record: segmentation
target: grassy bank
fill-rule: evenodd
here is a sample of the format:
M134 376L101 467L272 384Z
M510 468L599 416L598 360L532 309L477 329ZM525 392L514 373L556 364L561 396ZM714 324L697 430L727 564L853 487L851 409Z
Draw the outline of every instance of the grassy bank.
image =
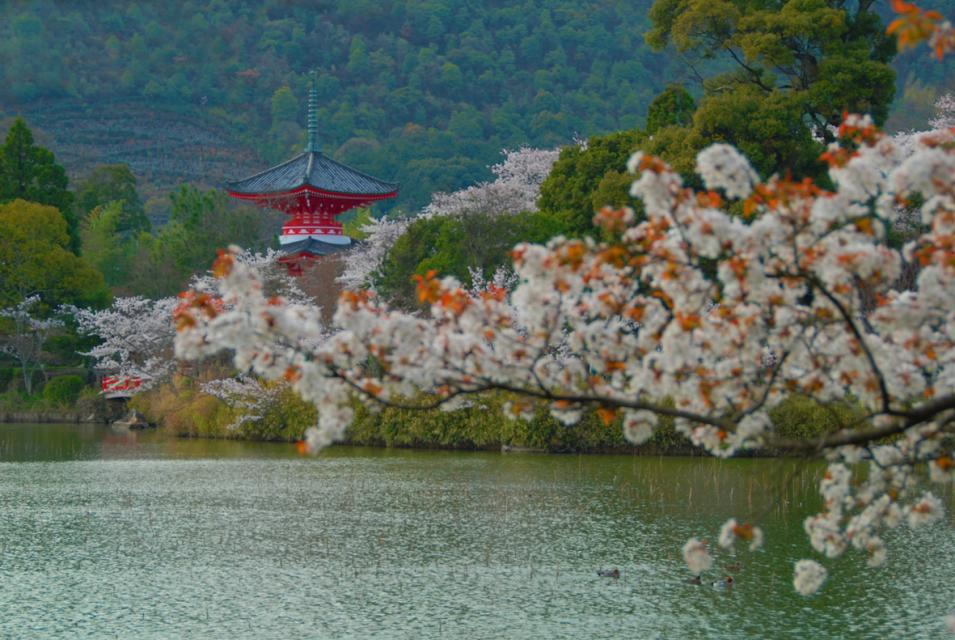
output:
M0 393L0 421L11 422L66 422L106 420L109 414L105 401L101 398L97 390L87 385L85 379L78 375L60 375L45 382L39 374L34 381L34 392L29 394L24 391L16 370L7 370L13 374L6 376L6 391ZM0 382L5 381L0 375Z
M356 405L356 418L349 430L347 442L354 445L435 449L500 449L502 445L558 452L637 452L646 454L685 455L699 454L699 450L675 430L671 419L663 418L651 441L637 448L625 441L618 421L607 425L591 410L572 428L561 424L542 407L530 422L502 418L501 408L506 400L505 395L489 393L475 399L470 407L453 412L427 411L387 408L375 413L360 405ZM184 377L178 377L168 383L135 397L129 404L169 433L176 436L281 441L295 441L301 439L306 429L317 421L316 409L288 390L258 419L230 429L239 417L235 411L217 399L200 392L198 381ZM793 397L781 404L771 414L780 436L795 439L811 438L837 430L840 424L851 418L851 412L843 408L824 407L807 398Z

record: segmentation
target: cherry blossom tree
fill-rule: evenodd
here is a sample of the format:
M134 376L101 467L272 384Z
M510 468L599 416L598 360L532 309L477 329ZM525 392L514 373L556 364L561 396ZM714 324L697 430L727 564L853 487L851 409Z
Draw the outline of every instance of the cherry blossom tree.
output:
M287 302L299 304L309 304L314 300L300 288L297 278L291 275L288 270L279 260L285 255L282 251L269 248L264 253L241 250L234 254L234 259L252 268L259 274L264 292L270 295L280 296ZM216 291L216 279L212 270L194 275L189 285L191 291L209 293Z
M233 378L219 379L204 383L200 387L201 391L220 400L234 410L238 417L226 428L230 430L236 430L244 424L262 419L279 401L282 394L288 389L288 384L283 381L271 383L266 383L255 377L243 374Z
M345 255L343 272L336 280L347 289L358 289L368 284L372 276L379 268L388 252L394 244L405 232L410 222L409 218L394 219L384 218L375 220L361 229L366 236L359 246L355 247Z
M486 279L481 271L469 266L469 276L472 284L469 293L473 298L489 291L495 291L499 290L512 291L519 284L517 274L512 270L502 265L495 270L490 280Z
M505 215L537 210L536 204L540 191L540 186L546 178L559 155L559 149L545 150L523 147L517 150L503 150L505 158L502 162L490 168L495 176L493 181L480 183L452 193L436 193L421 214L426 217L448 215L466 215L470 213L482 213L496 215Z
M177 304L177 298L171 297L155 300L139 297L116 298L110 307L102 310L72 309L80 333L98 337L103 341L91 350L81 354L94 359L96 368L113 373L122 378L140 378L142 383L141 389L145 389L162 381L175 370L176 362L173 353L175 329L171 316Z
M955 95L949 92L939 97L935 104L935 116L929 123L933 129L950 129L955 126Z
M24 388L28 394L32 393L34 372L43 371L43 347L52 332L65 326L60 320L54 318L42 319L34 316L34 309L40 300L39 296L29 296L13 307L0 310L0 318L8 320L11 330L7 335L0 335L0 353L4 353L12 357L19 363L23 379Z
M504 411L509 418L530 418L536 403L545 403L557 419L573 425L590 406L609 422L618 420L631 443L640 444L652 437L659 416L672 417L679 432L716 457L766 447L824 454L830 463L820 486L825 510L804 523L811 545L820 556L831 559L853 550L875 567L887 561L884 532L902 526L917 528L939 522L943 504L922 481L921 469L928 468L927 484L955 482L955 131L937 131L918 136L909 155L864 117L848 116L824 156L835 191L778 176L761 183L746 158L729 145L713 145L698 154L697 170L707 188L694 191L662 160L636 152L627 167L635 176L631 194L643 201L646 218L638 222L630 209L603 209L595 218L608 240L554 238L546 246L521 244L512 253L518 285L512 294L492 285L474 296L452 278L421 277L417 290L428 316L392 310L371 291L343 292L334 320L337 332L320 341L321 326L316 309L264 296L256 271L225 253L217 263L218 293L194 297L177 311L177 354L193 359L231 349L237 369L285 382L319 408L319 423L307 432L307 446L314 451L341 439L353 415L353 399L377 406L453 409L472 395L499 389L514 396ZM840 430L807 440L790 440L776 433L768 411L794 393L831 406L844 405L853 416ZM764 538L756 523L730 521L720 530L719 545L725 549L741 541L757 549ZM826 580L825 566L808 558L795 565L794 587L810 595ZM708 544L693 538L683 550L690 569L704 571L711 562ZM919 232L901 247L889 231L906 211L916 214ZM899 283L903 267L912 264L918 270L912 288Z
M560 149L546 150L524 147L516 150L503 150L504 160L490 168L495 176L493 181L480 183L452 193L436 193L429 204L420 212L419 217L426 218L438 216L464 216L472 214L509 215L536 210L541 185L559 156ZM368 285L372 275L378 269L389 250L408 228L411 219L382 219L365 226L361 230L368 235L360 245L344 256L345 267L338 281L347 288L356 289Z
M113 373L122 378L141 378L143 390L160 383L176 370L173 344L176 333L172 313L182 301L174 297L170 297L154 300L141 297L116 298L109 308L97 311L72 307L68 310L75 318L80 333L99 337L103 341L91 350L81 354L94 359L96 368ZM235 259L261 275L263 291L283 296L284 301L306 303L311 300L298 286L296 282L278 262L282 253L269 249L265 254L243 251L235 253ZM216 289L216 280L211 272L195 275L190 284L191 290L197 294L212 292Z
M930 131L943 132L955 126L955 95L947 93L939 97L934 106L934 115L928 123ZM927 131L904 131L894 134L893 139L894 144L898 147L901 154L905 157L912 155L918 149L918 141Z

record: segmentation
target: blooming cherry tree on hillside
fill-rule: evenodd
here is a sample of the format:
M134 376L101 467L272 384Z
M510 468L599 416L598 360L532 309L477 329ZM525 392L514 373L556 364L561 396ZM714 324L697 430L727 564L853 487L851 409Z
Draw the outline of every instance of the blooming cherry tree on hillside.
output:
M319 423L306 436L313 451L340 439L353 416L353 397L373 406L453 407L468 396L496 389L513 394L507 417L529 417L535 403L545 403L556 418L571 425L591 406L609 423L617 420L629 439L637 445L652 437L659 416L671 416L681 434L719 458L767 446L826 454L830 464L820 486L825 510L804 523L812 546L825 559L856 550L874 567L886 561L885 531L901 526L918 528L941 520L943 503L920 480L919 468L928 467L929 484L955 482L955 134L948 130L919 135L909 155L864 117L848 116L824 157L835 190L778 177L762 183L746 159L728 145L715 145L698 154L697 169L707 188L694 191L662 160L637 152L627 166L636 176L631 193L643 201L647 218L638 221L629 209L601 211L594 219L611 241L555 238L545 246L523 244L512 252L518 284L513 294L493 285L473 294L452 278L422 277L417 290L428 316L391 310L371 292L343 292L335 317L337 332L307 349L302 347L320 328L316 310L263 296L256 272L227 254L218 262L218 296L196 299L178 310L177 354L190 359L231 349L237 368L271 379L284 379L319 408ZM789 440L776 433L768 411L795 393L858 415L838 431L808 440ZM739 541L756 549L764 538L757 524L730 520L717 537L724 548ZM795 566L794 583L799 593L810 594L824 582L827 570L813 559ZM710 566L710 548L695 538L683 550L689 566L698 571ZM900 215L915 215L917 231L902 247L891 232ZM899 277L907 265L916 265L913 288Z
M955 94L947 93L938 98L935 104L935 116L929 123L932 128L938 130L950 129L955 127Z
M538 210L536 205L541 186L559 155L559 149L545 150L523 147L517 150L504 150L504 161L490 168L496 177L493 181L480 183L452 193L438 193L433 195L431 201L422 212L422 216L466 215L470 213L482 213L496 215L505 215Z
M336 280L346 288L357 289L368 283L374 273L380 266L387 253L394 244L406 231L410 221L406 219L385 219L376 219L361 229L366 236L360 245L345 254L343 272Z
M478 213L496 215L507 215L536 210L541 185L559 156L559 149L546 150L523 147L517 150L504 150L504 161L491 167L495 180L474 185L452 193L437 193L419 215L423 218L438 216L462 216ZM390 249L409 227L410 219L381 219L361 228L367 235L362 244L345 255L345 269L337 281L347 288L356 289L368 284L372 275L379 267Z
M236 253L234 259L256 270L261 279L263 290L270 295L280 296L287 302L298 304L310 304L313 299L300 288L297 278L289 274L288 269L279 261L285 254L281 251L269 248L263 253L241 250ZM193 276L190 282L190 290L199 293L213 293L216 289L216 278L213 272L207 271Z

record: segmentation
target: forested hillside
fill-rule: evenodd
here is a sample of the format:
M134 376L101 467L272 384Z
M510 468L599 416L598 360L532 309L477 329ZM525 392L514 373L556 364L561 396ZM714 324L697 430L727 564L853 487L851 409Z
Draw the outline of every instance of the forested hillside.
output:
M650 100L671 81L684 82L694 90L700 60L687 60L670 52L654 53L643 42L650 0L529 0L509 2L431 0L328 0L315 3L183 0L178 2L4 3L0 15L0 113L24 115L75 178L100 162L127 163L134 169L148 198L187 180L211 186L291 153L301 144L308 70L319 69L321 146L334 157L382 177L403 183L399 205L411 211L423 205L433 191L452 190L490 176L487 166L498 160L501 149L528 145L548 147L641 124ZM905 55L897 64L912 100L930 103L933 88L951 80L951 64L921 64L924 53Z

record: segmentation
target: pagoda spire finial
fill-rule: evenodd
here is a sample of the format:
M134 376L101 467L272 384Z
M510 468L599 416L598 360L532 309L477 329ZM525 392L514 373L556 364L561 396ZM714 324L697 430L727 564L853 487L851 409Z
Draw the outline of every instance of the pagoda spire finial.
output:
M317 71L313 70L310 73L310 82L308 100L307 129L307 141L306 152L318 152L317 131L318 127L317 118L318 99L317 90Z

